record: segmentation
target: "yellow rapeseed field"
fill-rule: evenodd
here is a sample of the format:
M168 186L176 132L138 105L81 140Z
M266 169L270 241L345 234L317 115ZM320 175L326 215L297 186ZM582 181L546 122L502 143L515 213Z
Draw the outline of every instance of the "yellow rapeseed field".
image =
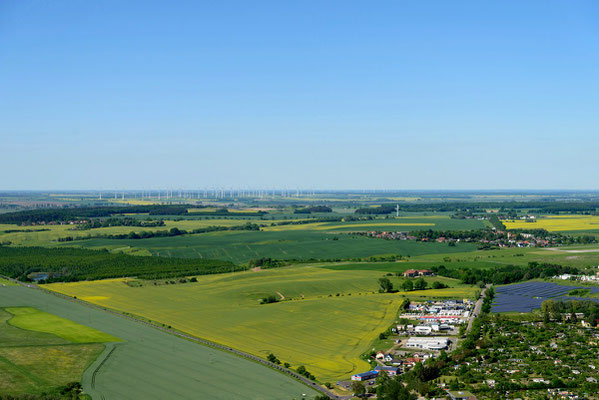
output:
M370 345L396 318L403 297L398 294L379 294L377 280L381 273L377 271L340 271L309 267L301 267L198 277L198 283L158 285L149 282L140 287L130 287L121 279L87 282L50 284L45 287L99 305L129 312L142 317L170 325L179 330L264 357L272 352L283 362L288 362L295 368L302 364L322 382L348 378L351 374L367 370L370 366L359 357ZM259 299L268 295L285 296L285 300L274 304L259 305Z
M506 220L502 221L507 228L508 229L545 229L549 231L576 231L599 230L599 216L583 215L562 215L558 216L552 216L542 217L533 222L527 222L524 220Z

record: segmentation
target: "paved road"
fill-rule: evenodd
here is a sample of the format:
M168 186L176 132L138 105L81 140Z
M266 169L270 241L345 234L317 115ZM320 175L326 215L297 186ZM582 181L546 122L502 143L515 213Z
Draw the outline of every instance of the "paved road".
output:
M217 349L228 352L264 365L287 375L297 380L335 400L347 400L353 396L338 396L303 376L298 374L294 371L277 364L268 361L248 353L194 336L186 334L145 321L99 306L59 293L45 289L36 285L26 284L16 280L7 278L14 282L29 288L40 290L53 295L59 297L82 304L88 307L104 311L151 327L168 333L177 336Z
M482 307L484 298L486 291L492 286L488 283L483 290L482 289L481 294L475 305L475 306L469 320L466 332L470 331L475 318L480 314Z

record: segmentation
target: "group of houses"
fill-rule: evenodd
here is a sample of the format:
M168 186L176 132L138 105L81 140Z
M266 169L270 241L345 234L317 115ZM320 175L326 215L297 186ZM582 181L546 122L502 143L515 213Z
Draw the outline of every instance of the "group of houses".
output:
M422 276L434 276L434 274L432 271L425 269L421 270L409 269L410 270L406 270L403 274L404 277L409 278L417 277Z
M421 235L416 236L407 232L374 231L366 232L352 232L352 234L388 240L402 240L443 243L452 243L454 244L462 242L469 243L480 243L484 245L503 247L545 247L557 245L561 243L561 239L554 234L546 233L541 235L530 233L502 231L494 229L489 231L483 236L465 236L463 235L450 237L440 236L429 237Z

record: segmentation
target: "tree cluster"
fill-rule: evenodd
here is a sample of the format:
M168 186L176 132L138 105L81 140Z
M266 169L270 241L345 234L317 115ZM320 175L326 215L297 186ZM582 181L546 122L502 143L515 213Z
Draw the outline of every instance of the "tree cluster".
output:
M156 279L194 275L200 275L235 271L246 269L226 261L215 260L140 256L135 256L119 253L111 253L106 250L93 250L74 248L13 247L0 246L0 274L24 281L29 281L28 275L35 272L43 272L48 274L47 282L92 280L99 279L134 276L144 279Z
M126 217L122 218L112 217L114 218L94 219L84 223L78 224L76 227L77 230L84 230L108 227L121 226L150 227L156 227L165 225L163 220L157 220L147 219L143 220L130 217Z
M574 267L545 263L529 262L527 266L508 265L504 266L496 266L489 268L480 269L466 267L447 269L444 265L436 266L430 268L438 275L458 279L467 284L474 284L481 282L495 284L506 284L538 278L549 278L553 276L564 274L578 274L581 272Z
M261 226L249 222L245 224L234 226L211 226L194 229L189 231L180 229L174 227L169 230L147 231L136 232L132 231L126 234L111 234L91 235L75 237L70 236L58 238L58 242L68 242L76 240L85 240L98 238L103 239L123 240L128 239L147 239L157 237L170 237L191 234L199 234L220 231L259 231Z
M317 205L315 206L311 206L300 208L298 208L294 210L294 214L302 214L321 213L325 213L332 212L332 208L329 207L324 205Z
M315 380L316 379L315 376L306 370L305 366L301 365L296 369L297 373L306 377L311 380Z

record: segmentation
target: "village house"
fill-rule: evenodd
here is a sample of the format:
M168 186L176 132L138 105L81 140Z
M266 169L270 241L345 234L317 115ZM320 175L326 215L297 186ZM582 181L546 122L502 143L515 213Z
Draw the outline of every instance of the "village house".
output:
M426 276L432 276L435 274L431 271L426 269L421 270L409 269L410 270L406 270L403 274L404 277L413 278L411 277Z

